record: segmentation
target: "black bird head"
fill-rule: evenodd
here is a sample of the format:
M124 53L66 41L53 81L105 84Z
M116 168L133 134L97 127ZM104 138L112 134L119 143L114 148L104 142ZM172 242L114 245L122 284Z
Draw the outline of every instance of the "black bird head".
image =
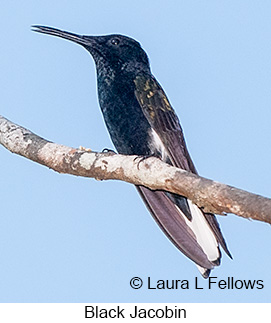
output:
M139 43L133 39L126 36L116 34L100 36L91 36L79 35L72 33L49 27L35 25L32 26L34 31L60 37L74 42L81 45L90 52L96 64L98 75L113 75L121 73L130 74L134 75L142 71L151 72L147 55Z

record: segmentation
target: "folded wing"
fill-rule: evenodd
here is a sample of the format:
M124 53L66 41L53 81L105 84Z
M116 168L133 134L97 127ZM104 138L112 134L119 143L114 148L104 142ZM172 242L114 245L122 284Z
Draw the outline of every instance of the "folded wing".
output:
M162 191L153 191L145 187L136 187L157 223L163 231L178 249L197 264L202 275L206 278L209 274L211 269L220 264L221 254L219 248L219 243L231 258L217 221L213 214L205 213L194 204L184 197ZM180 123L163 90L157 81L152 77L142 75L135 78L135 94L145 116L149 122L152 128L154 154L161 157L165 162L196 174L197 172L195 167L188 152Z

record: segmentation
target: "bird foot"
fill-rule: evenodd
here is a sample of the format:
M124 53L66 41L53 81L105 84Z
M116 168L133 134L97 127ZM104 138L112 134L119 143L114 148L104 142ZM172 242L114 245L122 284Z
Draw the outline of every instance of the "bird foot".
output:
M114 150L106 148L105 147L102 151L102 153L112 153L116 154L116 152Z
M134 159L135 162L138 158L139 160L137 166L138 170L139 168L140 163L147 159L151 157L156 157L156 158L158 157L154 154L149 154L151 155L138 156L137 155Z
M117 154L114 150L106 148L105 147L102 151L102 153L106 153L110 154L114 155L112 154Z

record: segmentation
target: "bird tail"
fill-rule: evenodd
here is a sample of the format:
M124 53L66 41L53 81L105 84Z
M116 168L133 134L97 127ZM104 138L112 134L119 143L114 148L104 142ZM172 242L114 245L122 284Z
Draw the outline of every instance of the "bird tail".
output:
M195 262L200 272L204 278L208 277L211 271L215 266L219 266L221 259L221 254L219 246L220 244L231 258L217 221L214 215L204 213L194 204L189 199L187 202L190 213L189 217L178 204L173 202L178 198L175 194L173 198L170 194L163 191L153 191L145 187L139 186L137 188L140 194L155 220L163 231L178 249L193 261ZM181 199L184 197L178 197Z
M194 204L193 204L191 200L188 200L187 199L191 214L191 220L188 220L186 216L183 215L181 211L180 212L181 216L183 216L187 224L190 228L194 234L197 242L201 247L203 251L206 255L209 261L215 266L220 265L221 259L221 254L218 241L214 232L208 223L205 217L203 212ZM209 268L205 268L198 265L197 267L204 278L208 277L211 271Z

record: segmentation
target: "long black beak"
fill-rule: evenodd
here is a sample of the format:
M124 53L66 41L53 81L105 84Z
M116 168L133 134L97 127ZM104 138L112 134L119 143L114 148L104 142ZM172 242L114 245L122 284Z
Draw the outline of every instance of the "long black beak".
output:
M51 35L63 38L77 43L83 46L91 46L92 44L92 38L91 36L87 36L79 35L72 33L64 31L54 28L45 26L33 25L32 28L33 31L37 32Z

